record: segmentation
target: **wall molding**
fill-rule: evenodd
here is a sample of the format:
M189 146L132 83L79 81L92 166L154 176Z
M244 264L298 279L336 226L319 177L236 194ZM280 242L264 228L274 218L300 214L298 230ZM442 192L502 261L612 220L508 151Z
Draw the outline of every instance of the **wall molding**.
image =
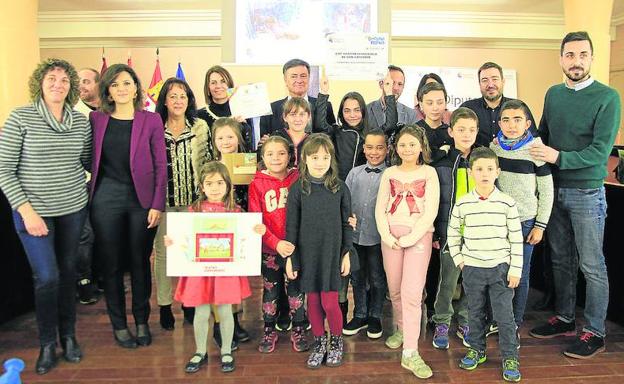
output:
M203 10L103 11L39 11L38 30L41 48L69 48L147 46L217 46L221 44L221 26L222 12L218 9ZM443 45L454 47L482 47L532 49L553 49L553 42L560 41L565 29L563 16L529 13L475 12L416 10L393 10L391 14L392 42L401 46L430 47ZM615 39L616 25L624 24L624 13L613 18L610 38Z

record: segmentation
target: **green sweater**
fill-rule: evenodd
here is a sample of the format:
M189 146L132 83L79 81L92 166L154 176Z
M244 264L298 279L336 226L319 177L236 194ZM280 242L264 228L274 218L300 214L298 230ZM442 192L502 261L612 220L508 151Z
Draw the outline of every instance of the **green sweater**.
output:
M556 165L553 169L554 187L591 189L603 186L603 181L607 174L607 163L620 124L621 106L619 95L615 90L595 80L591 85L578 91L568 88L563 84L554 85L546 92L543 115L539 127L540 135L545 144L560 151Z

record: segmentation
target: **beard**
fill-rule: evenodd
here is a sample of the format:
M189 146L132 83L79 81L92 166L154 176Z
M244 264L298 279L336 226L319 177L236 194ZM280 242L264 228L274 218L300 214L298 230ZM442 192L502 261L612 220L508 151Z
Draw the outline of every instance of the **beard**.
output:
M564 70L564 73L567 78L572 81L577 82L582 80L589 76L590 68L586 69L579 67L574 67L567 70ZM575 73L577 69L581 71L576 73Z
M493 102L498 100L502 97L502 93L497 93L496 95L490 96L487 93L482 96L488 101Z

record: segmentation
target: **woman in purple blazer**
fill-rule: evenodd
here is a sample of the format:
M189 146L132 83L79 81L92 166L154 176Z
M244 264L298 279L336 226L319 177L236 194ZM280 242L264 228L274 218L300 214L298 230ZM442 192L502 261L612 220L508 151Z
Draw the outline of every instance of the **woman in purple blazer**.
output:
M152 342L148 324L151 289L150 256L157 225L164 210L167 178L167 166L163 125L160 116L154 113L143 111L143 91L137 75L131 67L116 63L107 69L99 83L101 110L90 114L93 136L91 206L91 219L95 236L95 253L103 275L107 309L113 328L115 341L123 348L135 348L139 345L147 346ZM129 331L126 318L125 296L123 279L125 269L130 269L132 293L132 311L136 325L136 337Z

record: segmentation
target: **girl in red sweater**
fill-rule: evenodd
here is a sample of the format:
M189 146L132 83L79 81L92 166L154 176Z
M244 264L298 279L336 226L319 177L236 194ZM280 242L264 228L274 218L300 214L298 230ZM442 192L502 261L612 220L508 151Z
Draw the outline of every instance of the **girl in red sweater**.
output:
M298 352L306 351L309 347L305 336L304 315L304 294L300 291L298 280L290 281L285 281L284 277L285 269L285 257L289 256L294 250L294 245L285 240L286 212L286 202L289 186L298 179L298 171L293 168L288 168L290 158L289 143L283 136L272 136L261 146L261 154L265 170L258 171L249 187L249 212L262 212L267 231L263 237L262 271L263 281L263 302L264 334L258 348L260 352L269 353L274 351L278 336L275 328L277 319L279 292L283 291L285 283L293 326L291 333L291 340L293 349Z

